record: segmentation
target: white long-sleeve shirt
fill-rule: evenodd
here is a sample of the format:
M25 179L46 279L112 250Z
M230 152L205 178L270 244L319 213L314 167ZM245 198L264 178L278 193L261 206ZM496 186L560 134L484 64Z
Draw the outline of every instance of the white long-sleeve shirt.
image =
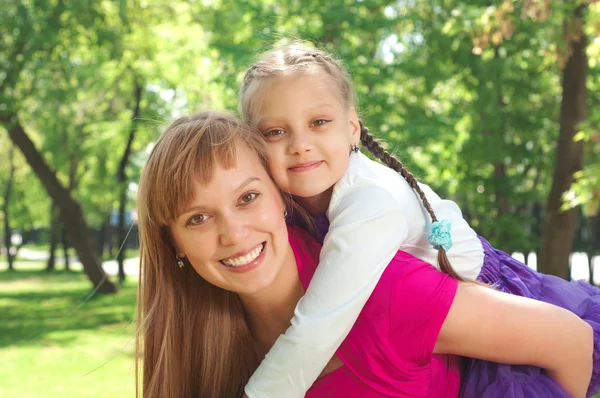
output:
M298 303L290 326L284 335L280 336L246 386L245 391L250 398L298 398L304 396L348 334L386 267L398 250L403 250L437 267L437 252L427 240L431 229L431 220L417 195L403 178L397 172L369 159L361 153L351 154L348 169L334 187L327 214L330 224L320 255L319 265L305 294ZM453 201L443 200L426 185L420 184L438 219L448 219L452 224L451 232L453 244L447 255L454 269L463 277L474 279L479 275L484 259L483 248L475 232L463 218L459 208Z

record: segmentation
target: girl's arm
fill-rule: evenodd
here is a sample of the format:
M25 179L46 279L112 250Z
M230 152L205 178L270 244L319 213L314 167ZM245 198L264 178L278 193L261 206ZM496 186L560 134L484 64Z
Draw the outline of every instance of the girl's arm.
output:
M285 334L280 336L250 380L245 389L246 394L251 398L303 397L319 375L349 332L388 264L407 235L407 227L403 212L395 198L385 189L374 186L362 186L345 193L329 210L330 228L323 245L319 264L304 297L299 301L290 327Z
M590 326L570 311L547 303L503 293L472 283L459 283L456 296L440 332L434 349L435 353L454 354L502 363L535 365L543 368L574 397L585 397L590 382L592 371L593 330Z

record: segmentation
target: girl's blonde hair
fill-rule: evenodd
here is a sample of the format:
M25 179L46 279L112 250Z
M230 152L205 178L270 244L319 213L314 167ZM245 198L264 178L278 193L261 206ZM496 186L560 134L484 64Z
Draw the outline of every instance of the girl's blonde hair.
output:
M266 170L264 142L240 121L231 115L212 111L206 111L177 119L166 130L157 141L144 167L140 182L137 203L141 257L138 296L138 333L136 337L136 396L140 395L140 370L142 396L146 398L181 397L240 397L243 393L243 387L259 363L256 346L250 332L239 296L232 292L215 287L199 276L186 260L183 268L178 267L175 248L169 226L180 213L192 195L193 180L209 181L217 164L227 168L234 166L236 146L242 143L255 151Z
M348 73L339 62L334 59L332 55L315 48L306 47L301 45L290 45L278 50L274 50L266 53L247 70L240 91L239 111L244 121L250 125L255 122L254 118L260 108L263 98L271 82L280 77L307 74L320 73L326 75L333 84L333 88L341 99L343 104L349 107L356 105L356 96L354 86Z
M319 74L330 80L332 88L347 107L356 106L356 96L354 86L349 74L340 63L332 55L318 49L299 45L291 45L266 53L246 71L240 91L239 111L244 121L250 125L254 125L265 94L272 82L277 78L302 74ZM360 138L362 145L384 164L401 174L420 198L424 207L434 223L438 220L424 193L419 186L417 180L398 159L385 150L364 125L360 121L361 133ZM459 280L464 280L452 267L444 250L441 246L438 250L438 263L441 270Z

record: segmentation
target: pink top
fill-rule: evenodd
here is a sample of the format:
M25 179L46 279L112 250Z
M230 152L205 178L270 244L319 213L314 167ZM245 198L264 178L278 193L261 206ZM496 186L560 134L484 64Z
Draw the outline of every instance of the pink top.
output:
M436 355L432 353L437 337L455 296L458 281L438 271L432 266L403 251L398 251L384 272L373 293L364 307L352 329L336 353L345 365L316 381L307 393L306 398L343 397L347 398L404 397L457 397L460 385L460 362L458 357L449 355ZM295 255L301 281L306 290L318 264L321 246L307 232L295 227L289 227L289 240Z

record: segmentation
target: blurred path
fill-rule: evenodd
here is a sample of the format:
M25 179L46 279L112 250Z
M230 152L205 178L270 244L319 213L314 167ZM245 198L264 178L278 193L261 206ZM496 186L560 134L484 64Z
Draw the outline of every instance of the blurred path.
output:
M21 248L18 253L18 257L25 260L42 261L48 261L48 253L45 251L34 250L26 248ZM139 273L139 257L126 259L124 262L125 274L129 276L137 276ZM102 266L106 273L110 275L117 275L118 271L118 265L116 260L102 262ZM74 270L81 270L82 266L77 256L70 256L70 268ZM60 255L56 257L55 263L59 269L64 265L64 257Z
M586 253L571 253L571 278L575 280L581 279L589 281L589 272ZM23 248L19 250L19 257L26 260L43 261L47 261L48 257L48 252ZM137 276L139 273L139 257L134 258L125 259L125 274L131 276ZM112 260L103 262L102 266L109 275L117 275L118 271L118 266L116 260ZM600 286L600 256L595 256L593 259L595 285ZM71 269L77 270L81 270L82 266L75 255L70 257ZM537 261L535 253L530 253L528 257L529 259L529 266L534 269L537 269ZM518 260L524 262L524 257L522 253L513 253L512 256ZM59 267L64 264L64 257L57 255L56 263Z

